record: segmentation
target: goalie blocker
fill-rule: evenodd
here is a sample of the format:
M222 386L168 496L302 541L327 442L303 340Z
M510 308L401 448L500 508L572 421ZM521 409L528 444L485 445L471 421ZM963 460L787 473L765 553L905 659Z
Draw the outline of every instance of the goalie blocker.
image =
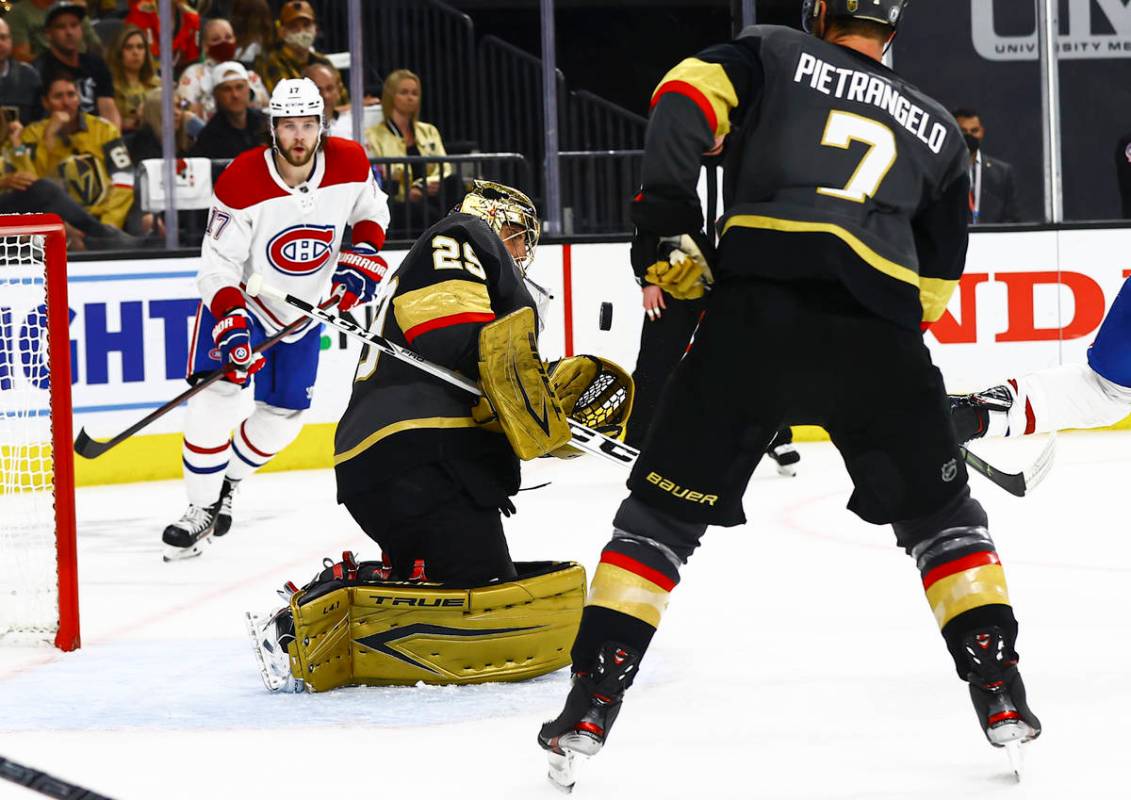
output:
M389 569L380 562L354 562L348 551L340 562L329 566L308 585L291 596L288 607L275 616L275 631L264 632L275 641L256 642L263 662L263 649L286 661L294 690L319 692L350 685L466 684L529 679L558 669L569 663L569 648L575 637L585 599L585 568L573 562L518 562L518 577L484 586L464 587L425 582L385 580ZM280 690L284 681L271 681L271 664L260 663L268 689Z

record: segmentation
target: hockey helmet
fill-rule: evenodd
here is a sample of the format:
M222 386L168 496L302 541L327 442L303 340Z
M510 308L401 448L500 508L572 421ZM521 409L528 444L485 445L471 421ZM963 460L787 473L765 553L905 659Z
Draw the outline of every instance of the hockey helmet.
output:
M472 188L463 199L457 211L475 216L485 221L492 230L504 240L520 235L524 237L526 254L520 261L515 260L523 274L534 259L534 251L538 243L541 230L536 208L528 196L515 188L496 182L484 180L475 180ZM517 232L504 235L503 226L518 228Z
M282 118L314 116L318 117L320 129L325 129L325 109L324 102L316 84L307 77L295 79L286 79L279 81L271 95L269 106L269 111L271 134L274 142L276 121Z
M803 0L802 23L805 32L814 33L814 24L819 12L821 1L825 4L828 19L847 18L870 21L896 29L910 0Z

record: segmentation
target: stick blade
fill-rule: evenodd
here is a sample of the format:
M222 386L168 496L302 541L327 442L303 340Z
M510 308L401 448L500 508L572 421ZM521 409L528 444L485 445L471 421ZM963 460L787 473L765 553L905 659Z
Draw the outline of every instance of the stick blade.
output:
M98 457L115 445L112 441L102 442L93 439L86 433L85 428L82 428L77 435L74 444L74 451L80 456L87 459L93 459Z

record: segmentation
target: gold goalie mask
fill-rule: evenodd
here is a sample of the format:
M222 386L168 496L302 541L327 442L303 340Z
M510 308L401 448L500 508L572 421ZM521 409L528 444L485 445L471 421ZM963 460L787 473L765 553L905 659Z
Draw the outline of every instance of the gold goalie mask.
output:
M523 236L526 254L520 259L515 262L524 274L534 259L534 252L540 238L540 224L534 204L526 194L514 188L493 181L475 180L472 189L465 197L457 210L483 219L504 242L513 237Z

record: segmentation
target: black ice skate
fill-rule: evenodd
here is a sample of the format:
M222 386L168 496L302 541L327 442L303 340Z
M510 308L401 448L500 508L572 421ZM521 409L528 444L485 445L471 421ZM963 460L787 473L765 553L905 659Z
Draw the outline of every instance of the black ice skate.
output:
M981 392L965 395L948 395L951 415L955 428L957 441L961 443L985 436L989 430L991 419L999 415L1007 415L1013 404L1014 396L1009 387L1003 384L989 388Z
M963 643L971 668L967 676L970 687L970 695L984 733L993 746L1006 748L1013 771L1019 781L1021 774L1020 745L1038 737L1041 731L1040 722L1027 705L1025 688L1017 667L1017 658L1001 629L996 626L967 636Z
M775 464L779 475L790 477L797 476L797 466L801 457L791 443L787 442L778 444L781 434L779 434L771 444L766 453Z
M190 504L181 519L165 528L162 539L166 546L162 559L167 562L195 557L201 554L203 547L214 528L216 506L204 507Z
M640 657L632 648L608 641L599 650L592 673L576 673L563 712L555 719L543 725L538 736L539 745L546 750L549 760L549 778L554 785L566 792L571 792L575 782L574 756L591 757L601 750L619 712L624 692L632 683Z
M232 506L233 498L239 487L240 481L225 477L223 483L218 501L213 507L216 518L213 532L213 536L220 537L224 535L230 530L232 522Z

